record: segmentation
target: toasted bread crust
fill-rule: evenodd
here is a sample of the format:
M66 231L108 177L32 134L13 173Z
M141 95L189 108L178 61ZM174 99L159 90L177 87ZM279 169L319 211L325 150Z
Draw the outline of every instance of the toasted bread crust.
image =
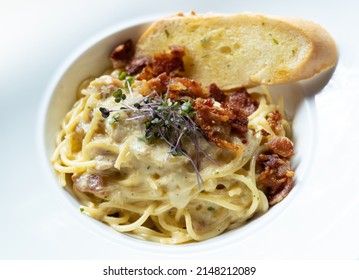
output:
M186 76L200 82L205 86L215 82L221 89L226 90L241 87L250 87L262 84L273 85L293 82L311 77L316 74L335 65L338 59L338 54L335 42L328 32L318 24L306 20L294 18L280 18L254 14L218 15L209 14L205 15L197 15L193 13L187 16L177 15L162 19L153 23L138 41L135 56L146 55L167 51L170 45L184 45L186 49L186 55L184 59Z

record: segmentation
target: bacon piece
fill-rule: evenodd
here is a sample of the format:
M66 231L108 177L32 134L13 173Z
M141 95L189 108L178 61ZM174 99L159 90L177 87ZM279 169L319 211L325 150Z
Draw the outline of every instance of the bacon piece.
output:
M230 120L235 119L235 115L227 109L219 106L214 106L214 102L208 102L208 99L197 99L194 108L196 112L195 121L201 128L204 134L209 140L213 142L219 147L227 149L235 150L239 150L240 146L235 145L228 140L228 136L230 133L231 128L230 124Z
M258 187L264 192L268 199L269 205L273 205L277 203L286 197L293 187L293 180L294 172L291 170L289 160L281 158L278 154L259 154L257 158L257 163L259 168L257 171L259 174L257 178Z
M235 114L242 114L247 116L248 117L249 116L257 109L258 105L256 101L252 100L251 96L247 91L245 88L240 88L230 95L226 104Z
M185 47L181 45L172 45L170 46L169 47L169 48L173 57L176 57L182 59L185 54Z
M163 94L167 92L169 83L170 83L170 79L166 73L163 73L157 77L150 79L147 83L149 87L151 90L156 92L159 94Z
M208 102L209 99L205 100L201 99L196 99L195 106L196 116L195 121L201 128L207 138L221 148L225 148L233 150L238 150L241 146L233 144L229 141L229 137L232 131L239 137L244 137L244 135L248 130L248 116L254 112L257 108L257 103L253 100L244 87L243 89L236 90L233 94L226 98L227 100L216 106L214 101ZM216 91L215 86L212 87Z
M237 114L235 120L232 121L231 124L232 129L237 132L238 135L242 137L248 130L248 120L247 116L242 114Z
M144 80L148 81L154 78L155 78L153 74L153 70L151 64L149 64L144 67L136 78L138 80ZM162 73L165 74L167 73Z
M165 73L172 77L177 76L179 72L184 71L183 57L185 54L185 48L182 46L169 46L170 53L157 53L155 54L152 62L142 69L142 71L137 78L139 80L148 80L152 78L156 77L163 73Z
M252 114L256 110L258 106L256 102L252 100L250 95L245 88L241 88L229 96L227 101L224 104L224 106L230 109L234 113L236 117L231 123L232 128L242 137L248 130L248 116Z
M116 47L112 52L110 56L110 58L112 62L113 68L118 69L123 68L131 59L134 53L134 50L132 40L128 40Z
M130 62L130 63L126 65L126 71L127 75L133 75L141 72L146 66L150 64L150 57L148 56L137 56L139 57L134 57Z
M74 186L78 191L83 192L87 192L92 193L96 195L102 195L105 193L104 182L102 176L95 174L85 174L78 176L74 175L73 174L72 179Z
M167 97L173 100L181 100L185 97L190 97L190 99L199 97L206 98L207 94L203 90L201 85L193 80L183 77L171 77L166 74L168 73L163 73L158 76L149 80L147 84L151 90L155 91L159 94L168 93Z
M181 92L181 95L185 95L189 96L193 98L208 98L208 93L204 92L201 84L191 79L184 77L176 77L171 79L171 85L170 90L172 90L172 84L174 85L179 83L180 84L186 88L185 92Z
M156 76L164 72L170 75L174 72L179 71L184 71L184 66L183 61L182 59L185 53L184 51L184 47L182 46L170 46L171 53L163 53L155 54L154 56L154 60L152 65L153 71L153 75Z
M289 193L293 188L294 184L292 177L289 177L286 182L286 183L281 191L278 192L271 196L270 195L269 203L271 206L276 204L283 200Z
M210 97L212 97L215 101L220 102L220 103L225 101L226 100L226 96L220 88L214 83L213 83L209 85L209 89Z
M293 144L288 138L283 136L281 137L274 136L269 139L268 144L269 150L276 154L277 154L283 157L288 158L294 155L294 149Z
M269 124L274 133L278 134L281 132L282 128L281 121L282 121L282 117L279 111L277 110L274 111L268 114L268 116L266 117Z

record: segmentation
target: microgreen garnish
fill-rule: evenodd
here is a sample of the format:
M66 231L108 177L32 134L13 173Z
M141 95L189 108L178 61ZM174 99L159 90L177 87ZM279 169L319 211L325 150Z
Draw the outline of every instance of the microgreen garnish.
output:
M135 80L134 77L130 76L129 75L126 79L126 80L130 86L134 83Z
M113 116L113 120L117 122L119 121L120 114L119 113L115 113Z
M118 110L109 110L105 108L100 108L103 117L107 118L111 112L117 112L120 110L126 110L132 112L133 116L126 118L124 121L141 120L140 127L144 133L145 141L152 144L156 139L160 139L166 142L169 146L168 155L177 156L185 156L191 163L197 175L198 186L203 182L199 172L199 167L201 154L215 163L201 148L198 142L200 137L203 137L201 130L194 120L195 111L191 102L174 101L166 97L166 95L162 96L154 92L140 100L138 100L134 103L130 104L124 100L122 91L117 91L114 93L115 101L120 98L123 106ZM195 149L193 158L188 153L184 147L185 141L193 144ZM119 113L115 113L113 117L115 121L119 122Z
M111 111L106 108L100 107L99 109L101 113L103 118L107 118L110 114Z
M135 80L134 76L127 76L126 72L125 71L121 71L123 72L119 73L118 78L119 80L124 81L125 85L125 87L129 92L131 95L132 97L132 91L131 87ZM119 95L119 98L115 99L116 102L120 102L122 100L118 99L122 97L122 96L123 95ZM117 91L113 93L115 94ZM124 98L121 99L125 99L125 96ZM114 96L115 98L117 97L115 96ZM122 90L121 93L122 94Z
M134 107L138 109L142 108L140 107L142 106L138 103L134 103L133 106Z
M124 80L126 77L126 71L125 73L124 71L120 73L118 77L119 80Z
M129 77L126 77L124 81L125 81L125 86L128 91L129 92L131 96L133 96L132 89L131 87L134 82L134 78L131 76L127 76Z
M126 95L124 94L123 93L121 89L120 88L116 90L113 94L113 95L115 98L115 102L117 103L122 102L120 101L126 99Z

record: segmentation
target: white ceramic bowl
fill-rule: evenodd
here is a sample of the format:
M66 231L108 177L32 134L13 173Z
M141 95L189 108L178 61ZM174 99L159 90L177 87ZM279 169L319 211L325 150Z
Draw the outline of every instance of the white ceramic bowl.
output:
M96 220L79 213L79 202L59 186L50 162L51 156L55 148L55 134L59 130L61 121L72 106L76 99L77 88L82 81L89 77L97 77L110 66L109 55L115 46L130 38L135 42L139 36L146 28L150 21L145 19L123 23L103 32L85 43L67 59L54 77L49 86L43 103L40 119L40 130L42 134L40 143L43 154L43 158L49 172L53 178L53 184L48 188L55 188L64 201L64 207L68 207L67 211L71 211L85 227L103 237L118 243L142 250L151 250L155 249L157 253L187 253L198 252L200 247L206 251L218 246L230 246L231 244L243 242L247 236L251 235L255 231L266 230L272 221L290 206L291 201L295 199L296 195L303 187L303 179L308 171L315 146L316 114L312 95L316 89L299 83L283 86L277 86L269 89L275 96L284 95L286 110L289 117L293 122L293 133L296 154L293 160L293 166L296 172L296 186L286 199L273 207L264 215L242 227L228 232L209 240L198 243L193 243L184 245L166 246L151 242L139 240L117 232ZM318 78L314 84L318 86Z

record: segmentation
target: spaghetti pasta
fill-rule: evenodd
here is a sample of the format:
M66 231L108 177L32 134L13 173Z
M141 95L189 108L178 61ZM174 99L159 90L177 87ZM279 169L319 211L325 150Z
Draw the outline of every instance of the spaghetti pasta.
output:
M133 104L143 99L143 89L147 81L135 81L130 88L118 79L120 72L115 70L111 73L95 79L86 87L81 90L82 97L76 102L65 118L57 138L57 146L52 159L53 166L59 176L61 184L69 188L82 204L81 208L85 214L104 222L119 232L128 233L143 239L169 244L177 244L208 239L218 235L225 231L244 225L247 221L267 211L269 206L267 197L258 186L257 155L268 150L268 138L275 136L285 136L290 126L284 118L280 122L282 129L276 132L272 129L268 115L277 110L284 110L271 102L268 92L258 93L251 93L251 98L259 105L248 118L248 131L244 134L245 144L237 140L238 150L224 149L203 138L198 139L199 145L204 155L198 170L201 181L199 185L192 166L187 157L169 154L167 142L158 139L153 143L146 142L143 136L144 122L130 110L123 110L125 104ZM116 102L111 93L120 88L126 95L126 101ZM117 113L107 118L103 118L99 109L106 107ZM190 142L186 147L189 154L195 153Z

